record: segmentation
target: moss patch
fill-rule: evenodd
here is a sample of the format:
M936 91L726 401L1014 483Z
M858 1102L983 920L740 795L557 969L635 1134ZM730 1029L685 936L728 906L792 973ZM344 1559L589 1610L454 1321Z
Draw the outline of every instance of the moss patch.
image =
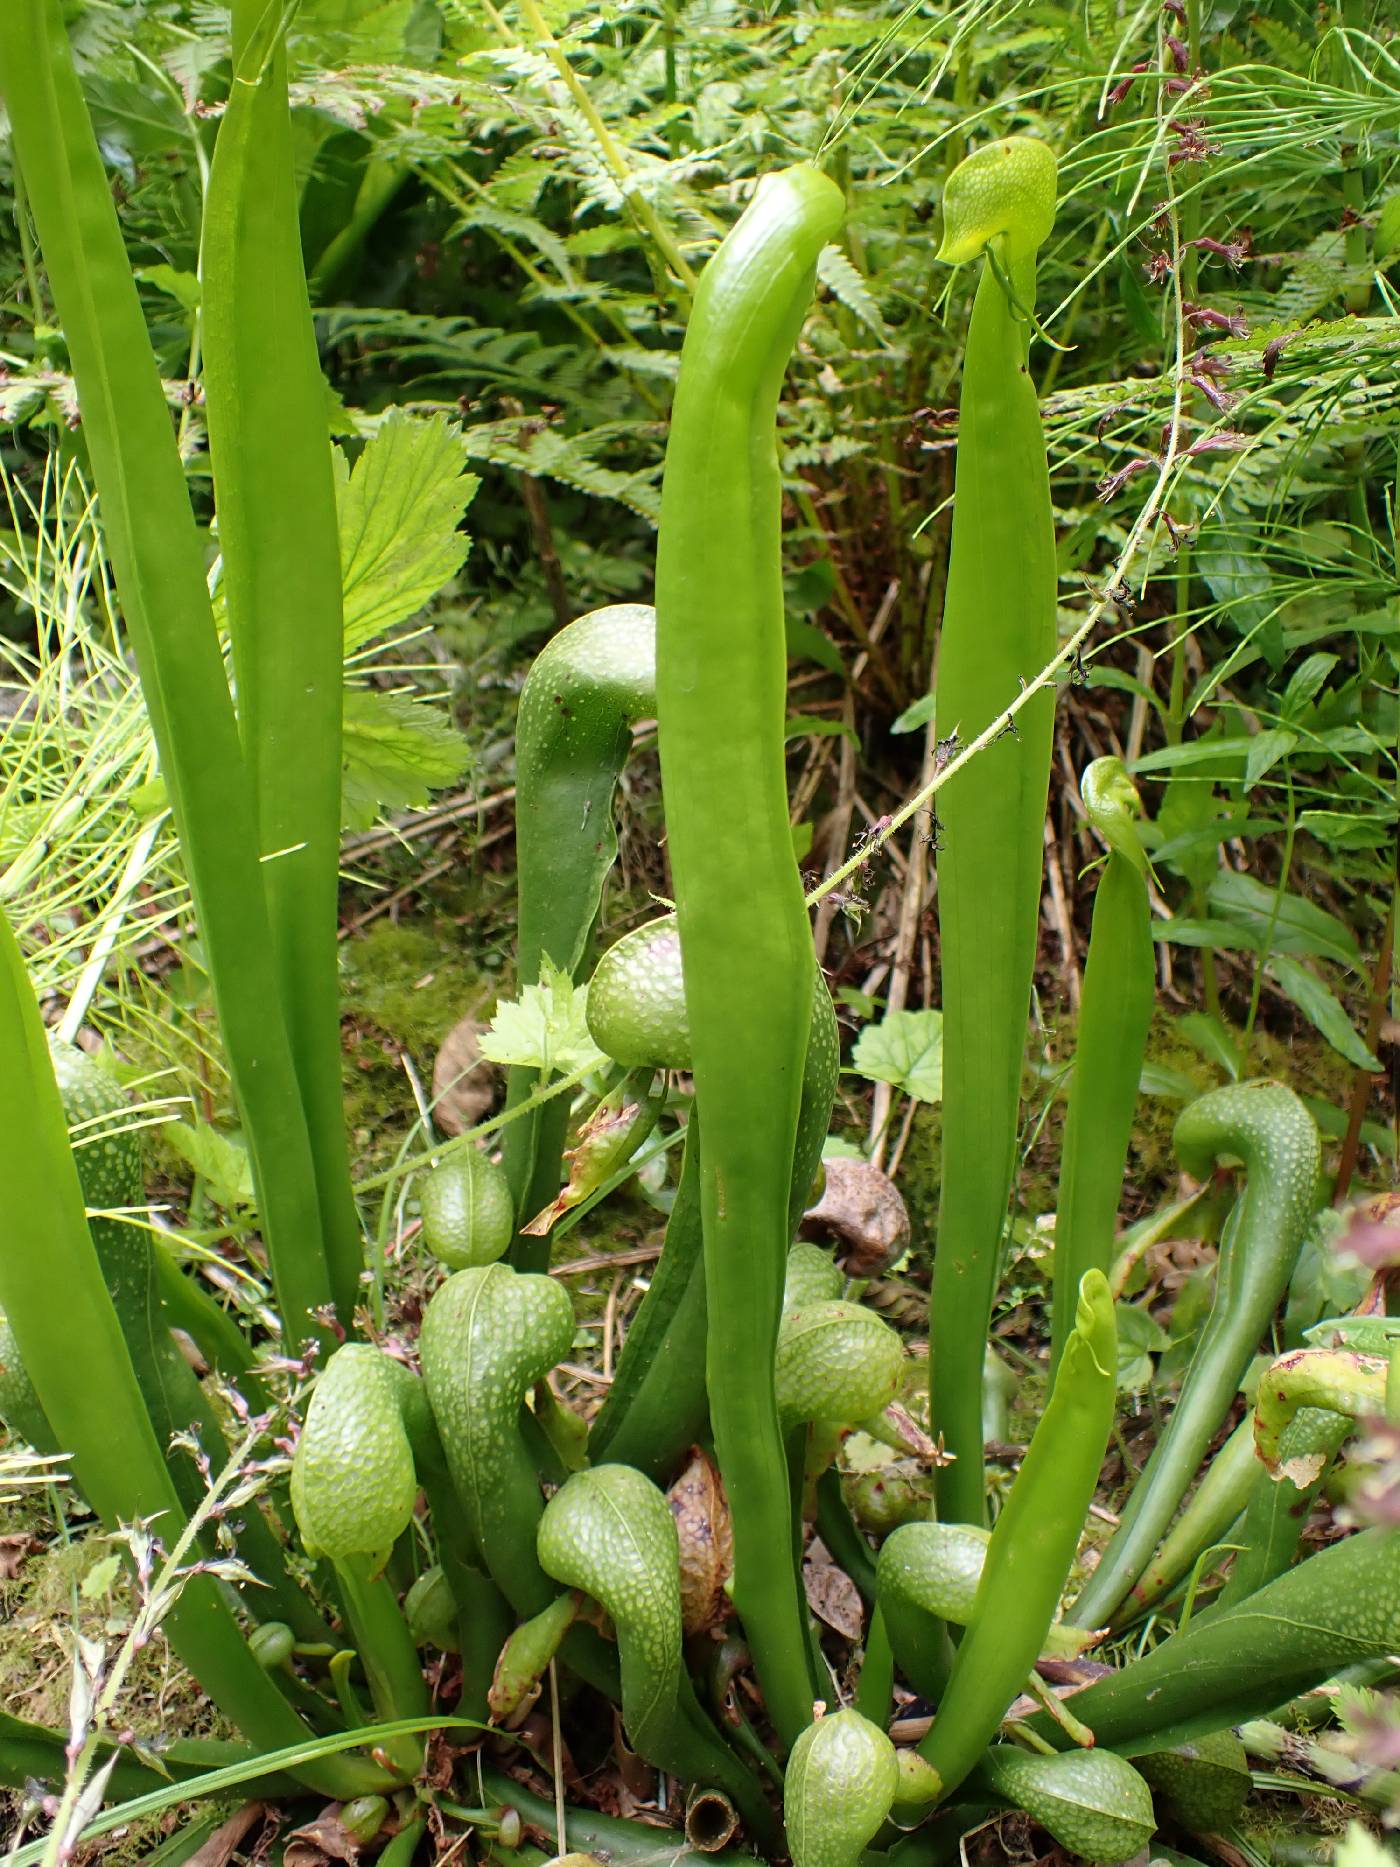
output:
M511 988L500 964L491 968L492 953L469 955L460 926L449 916L403 922L379 921L344 946L341 974L346 1116L355 1158L364 1171L388 1161L399 1138L417 1115L403 1060L406 1055L428 1087L437 1046L462 1016L490 1010L500 993Z
M56 1521L34 1501L7 1507L0 1517L0 1535L30 1537L41 1546L25 1557L13 1578L0 1583L0 1701L14 1714L53 1727L66 1728L72 1643L75 1633L102 1646L112 1657L132 1627L137 1605L133 1581L124 1561L113 1570L109 1560L122 1546L76 1524L69 1527L66 1540ZM184 1736L234 1736L205 1695L197 1690L159 1639L136 1656L122 1696L123 1716L137 1734L152 1738L173 1730Z

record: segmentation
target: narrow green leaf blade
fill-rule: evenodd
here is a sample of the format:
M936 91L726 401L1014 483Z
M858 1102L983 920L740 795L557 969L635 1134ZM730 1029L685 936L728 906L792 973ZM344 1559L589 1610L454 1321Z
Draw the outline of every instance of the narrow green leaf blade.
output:
M1356 1031L1341 1004L1326 983L1297 960L1276 951L1268 961L1268 971L1282 990L1338 1053L1359 1070L1379 1073L1384 1067Z
M302 265L296 173L280 21L263 0L233 0L235 76L216 144L205 205L202 245L206 405L229 624L238 686L240 735L251 780L282 1009L311 1144L321 1243L336 1309L348 1321L356 1297L364 1250L351 1185L342 1100L337 948L341 767L342 626L339 544L326 403Z
M279 1000L250 790L205 583L203 559L169 415L106 176L55 0L16 0L0 8L0 82L54 297L73 365L107 544L190 880L234 1083L252 1152L264 1227L281 1312L292 1341L321 1332L315 1314L332 1296L319 1241L319 1215L307 1131L284 1025L270 1010Z

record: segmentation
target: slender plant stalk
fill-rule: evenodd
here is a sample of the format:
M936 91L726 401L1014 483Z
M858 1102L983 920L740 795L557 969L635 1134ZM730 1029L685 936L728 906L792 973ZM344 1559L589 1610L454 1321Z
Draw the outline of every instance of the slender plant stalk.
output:
M1131 823L1136 807L1135 791L1119 760L1103 758L1086 769L1081 788L1087 813L1111 845L1096 895L1066 1119L1056 1222L1051 1355L1052 1377L1073 1324L1081 1280L1090 1268L1108 1275L1113 1261L1116 1222L1155 987L1155 967L1144 857Z
M685 341L664 476L657 567L657 696L662 774L699 1112L703 1123L701 1200L708 1313L707 1377L717 1450L734 1521L734 1594L774 1724L789 1745L810 1719L814 1693L804 1603L795 1565L786 1467L772 1374L788 1242L788 1202L803 1066L812 1018L813 950L789 830L783 737L786 677L780 547L781 491L773 426L783 375L812 293L817 255L841 222L841 192L813 169L801 167L768 178L703 275Z
M939 1516L980 1523L984 1513L981 1405L983 1358L1014 1167L1021 1078L1037 934L1054 702L1048 689L1022 710L1013 731L986 749L975 772L948 786L942 807L946 843L938 865L944 1039L942 1188L932 1304L932 1415L954 1460L937 1474ZM982 732L1055 652L1055 547L1044 436L1027 362L1037 251L1054 219L1055 163L1048 147L1027 138L985 145L949 177L942 256L955 263L986 253L973 311L963 375L952 536L937 685L937 733L944 742Z
M316 1314L331 1302L308 1134L285 1028L273 1010L281 1000L265 902L251 796L204 578L201 550L170 420L106 177L55 0L17 0L0 10L0 80L79 394L84 431L98 487L103 527L179 834L252 1163L262 1224L284 1328L291 1343L325 1331Z
M1074 1329L1069 1335L1050 1399L992 1535L969 1622L933 1727L919 1751L936 1773L939 1800L956 1790L976 1763L1041 1653L1077 1548L1087 1507L1092 1501L1113 1418L1117 1363L1114 1306L1105 1275L1091 1268L1081 1284Z
M296 174L279 13L261 0L235 0L232 11L235 78L214 151L204 218L201 258L205 393L241 740L252 789L281 1004L311 1144L323 1243L336 1308L343 1322L351 1321L364 1256L351 1184L343 1109L336 934L340 816L343 643L340 554L326 403L302 265Z

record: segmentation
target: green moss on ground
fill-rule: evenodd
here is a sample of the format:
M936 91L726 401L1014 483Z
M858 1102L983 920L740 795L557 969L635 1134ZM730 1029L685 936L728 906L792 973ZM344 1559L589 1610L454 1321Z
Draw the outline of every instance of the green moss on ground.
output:
M133 1625L137 1604L133 1580L124 1561L113 1568L109 1560L122 1546L100 1534L67 1495L71 1518L62 1525L36 1498L6 1506L0 1516L0 1537L25 1539L32 1545L9 1578L0 1582L0 1702L14 1714L58 1729L67 1727L71 1645L75 1634L98 1643L113 1656ZM184 1736L230 1737L234 1734L209 1701L171 1660L159 1639L135 1656L123 1696L123 1715L137 1735L153 1738L174 1729Z
M433 1063L439 1045L462 1016L489 1014L499 994L512 988L502 965L490 966L495 955L470 953L456 919L447 914L409 921L382 919L344 944L341 971L345 1104L353 1155L361 1172L371 1172L386 1164L418 1112L403 1060L408 1058L430 1095Z
M124 1562L113 1569L110 1560L120 1547L98 1533L70 1493L63 1492L61 1521L46 1498L34 1493L0 1508L0 1546L11 1558L0 1581L0 1702L10 1714L66 1731L74 1636L98 1644L113 1658L131 1629L137 1607L134 1583ZM236 1735L158 1637L134 1657L121 1698L121 1717L139 1737L154 1739L164 1736L232 1738ZM130 1824L82 1852L79 1858L112 1867L136 1867L182 1819L177 1811ZM22 1798L14 1792L0 1792L0 1825L7 1827L20 1813Z

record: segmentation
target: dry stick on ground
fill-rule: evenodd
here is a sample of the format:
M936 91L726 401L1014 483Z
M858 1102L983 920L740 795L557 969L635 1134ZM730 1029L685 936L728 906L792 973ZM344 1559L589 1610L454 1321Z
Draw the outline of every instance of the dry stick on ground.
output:
M613 1366L614 1362L613 1343L618 1321L618 1299L625 1274L620 1267L614 1274L605 1305L602 1333L602 1373L610 1382L613 1376Z
M914 1098L908 1098L897 1141L889 1161L887 1170L891 1180L896 1178L911 1134L914 1120L919 1104Z
M550 1274L555 1277L587 1274L612 1267L635 1266L656 1261L661 1256L662 1244L658 1243L610 1253L595 1253L551 1268Z
M806 487L800 487L796 495L797 504L806 523L824 539L833 574L836 604L862 647L874 674L893 704L898 708L904 704L901 687L882 649L874 626L867 630L846 579L836 550L834 537Z
M886 1002L886 1015L906 1009L911 968L924 904L927 875L927 857L932 816L931 803L915 814L893 957L890 986ZM883 1167L893 1090L889 1083L876 1082L872 1100L869 1155L873 1166ZM920 787L928 785L936 764L936 731L931 719L926 728Z
M802 822L809 806L821 785L832 756L832 742L830 738L813 739L802 774L793 788L790 807L790 820L794 827Z
M1107 594L1096 597L1082 622L1040 672L1009 700L1007 707L896 810L859 850L807 895L809 905L816 904L847 881L917 813L929 804L946 783L1012 726L1027 703L1056 680L1056 676L1074 660L1110 605ZM1178 375L1167 447L1155 483L1127 538L1106 587L1114 590L1127 574L1157 516L1162 497L1180 456L1179 423L1182 392Z
M481 798L469 790L443 800L431 810L405 812L388 823L357 836L347 838L342 846L342 859L353 860L431 834L471 815L481 816L515 799L517 789L512 785Z
M849 839L854 805L856 777L856 746L848 732L842 736L839 759L837 800L826 821L826 846L837 859L843 854ZM814 944L818 964L824 966L837 905L828 897L819 904L814 925ZM854 732L854 701L852 692L848 691L843 702L843 724Z
M1073 927L1068 906L1067 893L1058 840L1055 833L1051 816L1047 813L1044 825L1044 843L1046 854L1046 870L1052 919L1060 947L1062 964L1071 1011L1077 1013L1079 1007L1081 982Z
M455 851L450 856L426 869L386 896L377 899L352 920L346 923L339 929L338 938L343 941L359 933L374 920L393 910L432 881L461 865L461 854ZM469 853L472 857L514 835L513 824L499 828L473 845Z

